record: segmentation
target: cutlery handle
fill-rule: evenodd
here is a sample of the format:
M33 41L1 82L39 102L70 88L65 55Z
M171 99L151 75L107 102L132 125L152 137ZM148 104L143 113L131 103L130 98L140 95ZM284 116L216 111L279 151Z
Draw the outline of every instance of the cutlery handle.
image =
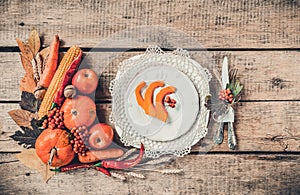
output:
M234 150L235 149L237 144L235 132L233 127L233 123L231 122L229 122L228 125L228 145L231 150Z
M220 121L219 126L216 131L214 137L214 142L217 144L221 144L223 142L224 132L224 124L225 123L221 122Z

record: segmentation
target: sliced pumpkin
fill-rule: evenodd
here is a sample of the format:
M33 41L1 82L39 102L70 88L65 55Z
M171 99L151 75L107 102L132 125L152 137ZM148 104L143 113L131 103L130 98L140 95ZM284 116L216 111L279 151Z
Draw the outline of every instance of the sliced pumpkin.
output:
M165 108L164 104L164 100L165 96L175 92L176 88L172 86L167 86L169 87L164 88L160 91L159 92L156 97L156 103L154 106L153 101L153 97L155 89L159 87L162 87L166 84L162 81L156 81L151 83L146 90L144 99L141 92L141 91L146 85L147 84L143 81L136 87L135 91L136 99L138 103L138 105L142 107L146 114L159 119L160 120L166 122L168 117L168 114Z
M162 121L166 122L168 117L168 113L165 108L164 104L164 100L165 96L175 92L176 90L176 88L172 86L169 86L163 89L157 94L156 99L156 107L155 105L156 113L156 118L157 118Z
M154 90L159 87L162 87L166 84L162 81L154 81L156 82L152 82L148 87L145 94L144 101L144 107L145 113L149 115L154 117L156 116L156 112L155 108L153 104L153 100Z
M135 90L135 94L138 105L142 107L144 110L144 99L141 94L141 92L142 88L146 86L146 84L143 80L136 88Z

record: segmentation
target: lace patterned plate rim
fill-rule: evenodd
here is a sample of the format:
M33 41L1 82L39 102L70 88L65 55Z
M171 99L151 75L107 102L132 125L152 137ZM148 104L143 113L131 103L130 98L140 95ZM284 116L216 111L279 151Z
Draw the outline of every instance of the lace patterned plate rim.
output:
M195 144L207 134L207 129L209 118L209 110L205 107L206 98L209 94L209 83L211 76L207 69L202 67L202 66L191 58L186 50L178 49L172 52L165 53L158 47L154 47L152 48L148 48L144 54L132 57L121 62L119 70L115 79L111 83L110 90L113 102L112 105L111 122L115 125L117 132L125 146L131 146L138 147L141 142L144 144L146 150L144 155L148 157L156 158L164 154L173 154L177 156L182 156L187 154L190 152L191 146ZM137 130L134 127L129 119L128 112L126 112L126 105L128 98L123 94L128 94L128 87L137 76L146 69L151 68L156 68L158 67L169 67L177 70L186 76L192 84L196 92L199 106L196 114L195 119L192 123L190 128L181 135L165 141L149 139L149 136L144 136Z

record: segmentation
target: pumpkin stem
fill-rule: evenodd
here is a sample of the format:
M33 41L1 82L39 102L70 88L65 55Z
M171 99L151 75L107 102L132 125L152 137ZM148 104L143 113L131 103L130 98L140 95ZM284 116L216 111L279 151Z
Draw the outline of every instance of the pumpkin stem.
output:
M77 110L73 109L71 111L72 115L77 116L78 112L77 114Z
M56 107L58 107L58 104L57 104L53 102L52 102L50 110L52 110Z
M48 161L48 165L52 166L51 165L54 157L55 156L57 151L55 147L53 147L50 152L50 157Z

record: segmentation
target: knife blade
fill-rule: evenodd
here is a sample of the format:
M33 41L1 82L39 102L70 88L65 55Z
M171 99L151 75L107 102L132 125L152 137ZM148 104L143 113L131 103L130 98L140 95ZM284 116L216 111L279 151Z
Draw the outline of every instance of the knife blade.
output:
M224 122L227 122L227 113L225 113L225 115L223 119L222 118L217 129L216 130L214 137L214 142L217 144L221 144L223 142L224 132ZM223 60L222 69L222 73L221 77L222 81L222 89L226 89L227 85L228 83L229 85L229 81L228 64L228 59L226 55Z
M222 70L222 89L226 89L227 84L229 84L229 79L228 64L228 60L227 56L225 56L223 61Z

